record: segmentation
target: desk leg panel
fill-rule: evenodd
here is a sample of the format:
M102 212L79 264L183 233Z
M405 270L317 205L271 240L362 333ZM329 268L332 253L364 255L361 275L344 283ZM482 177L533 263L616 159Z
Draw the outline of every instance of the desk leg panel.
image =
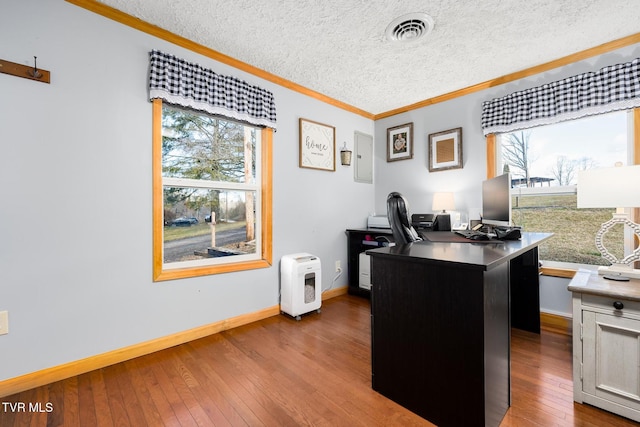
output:
M499 426L510 405L510 331L509 308L509 263L505 263L485 273L485 303L484 332L486 397L485 404L485 426Z
M372 264L372 384L375 390L425 418L441 426L485 426L484 377L484 309L483 270L460 267L456 268L435 264L379 257L375 257ZM464 411L460 410L460 401L464 401Z
M511 323L513 327L535 333L540 333L540 308L539 281L538 248L536 247L511 260L510 284L511 290Z

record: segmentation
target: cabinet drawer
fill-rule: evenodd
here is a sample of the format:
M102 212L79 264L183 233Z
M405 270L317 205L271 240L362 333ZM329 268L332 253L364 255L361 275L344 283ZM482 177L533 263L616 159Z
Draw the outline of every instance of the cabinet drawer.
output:
M588 294L582 294L582 305L586 308L591 307L613 313L614 312L625 315L640 316L640 302L627 300L621 298L600 296ZM614 303L622 303L623 307L620 311L614 307Z

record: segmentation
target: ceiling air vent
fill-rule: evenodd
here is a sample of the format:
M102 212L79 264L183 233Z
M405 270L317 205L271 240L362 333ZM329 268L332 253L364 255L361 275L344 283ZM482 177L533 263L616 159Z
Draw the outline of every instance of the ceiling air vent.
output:
M430 33L434 25L433 19L425 13L411 13L409 14L403 15L393 20L387 27L385 33L388 40L393 41L412 41L423 37Z

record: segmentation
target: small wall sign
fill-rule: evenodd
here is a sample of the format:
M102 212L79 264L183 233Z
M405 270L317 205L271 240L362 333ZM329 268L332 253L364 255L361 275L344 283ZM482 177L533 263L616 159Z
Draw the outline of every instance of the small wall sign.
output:
M299 167L331 171L335 171L335 127L301 118L299 120L300 148Z

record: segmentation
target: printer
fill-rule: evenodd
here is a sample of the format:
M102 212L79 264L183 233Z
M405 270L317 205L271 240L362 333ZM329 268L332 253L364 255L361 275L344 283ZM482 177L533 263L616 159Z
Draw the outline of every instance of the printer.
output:
M388 219L389 218L385 215L369 215L367 221L367 228L378 228L389 229L391 228Z
M434 230L435 216L434 214L413 214L411 217L411 223L413 227L417 230L430 231Z

